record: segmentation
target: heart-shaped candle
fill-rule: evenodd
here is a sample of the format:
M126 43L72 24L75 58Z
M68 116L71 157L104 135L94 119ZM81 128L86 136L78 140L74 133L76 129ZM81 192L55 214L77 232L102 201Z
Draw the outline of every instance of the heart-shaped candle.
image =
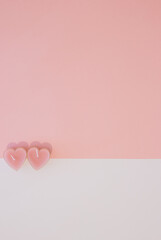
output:
M41 168L47 163L50 158L50 154L49 150L44 148L39 150L37 147L32 147L34 148L30 148L28 151L28 159L32 167L37 170Z
M7 162L9 166L13 168L15 170L21 169L19 168L22 166L26 159L26 150L22 148L17 148L16 150L14 149L7 149L4 154L4 158L6 162Z

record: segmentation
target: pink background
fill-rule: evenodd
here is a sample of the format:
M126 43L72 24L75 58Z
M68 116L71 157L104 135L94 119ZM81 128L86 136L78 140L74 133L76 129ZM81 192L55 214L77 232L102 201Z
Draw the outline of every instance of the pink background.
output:
M7 144L12 141L18 142L24 140L30 142L34 140L51 142L54 149L53 156L60 158L161 158L161 17L161 2L157 0L144 1L140 0L135 1L79 0L60 1L38 0L27 1L21 0L10 1L6 0L0 0L0 109L1 113L0 122L0 158Z

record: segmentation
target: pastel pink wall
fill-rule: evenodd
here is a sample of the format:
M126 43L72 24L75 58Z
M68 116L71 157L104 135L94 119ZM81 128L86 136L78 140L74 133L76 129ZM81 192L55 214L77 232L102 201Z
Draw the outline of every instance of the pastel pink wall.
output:
M54 149L54 156L60 158L161 158L161 0L152 0L123 1L117 0L110 1L104 0L64 0L60 1L54 0L17 0L13 1L5 0L0 0L0 136L0 158L8 142L25 140L29 142L35 140L52 142Z

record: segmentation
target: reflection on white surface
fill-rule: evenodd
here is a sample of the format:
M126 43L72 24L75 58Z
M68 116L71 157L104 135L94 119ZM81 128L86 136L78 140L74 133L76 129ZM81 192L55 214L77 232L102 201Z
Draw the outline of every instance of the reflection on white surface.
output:
M99 240L119 240L161 240L161 230L160 226L161 220L161 160L79 160L69 159L63 160L52 160L42 169L38 171L33 170L30 165L26 162L24 166L17 172L8 167L2 158L0 164L0 239L7 240L13 239L18 240L54 240L52 239L61 240Z

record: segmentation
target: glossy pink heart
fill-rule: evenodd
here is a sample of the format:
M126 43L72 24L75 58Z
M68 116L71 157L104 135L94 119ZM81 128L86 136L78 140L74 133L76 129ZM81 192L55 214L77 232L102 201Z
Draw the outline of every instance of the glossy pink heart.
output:
M21 169L19 168L22 166L26 159L26 150L22 148L17 148L16 150L14 149L7 149L4 153L4 158L6 162L7 162L9 166L13 168L15 170Z
M24 141L22 141L18 143L12 142L7 145L7 149L12 149L16 150L18 148L22 148L26 150L27 151L29 147L28 143Z
M34 147L32 149L31 147L28 151L28 159L32 167L37 170L44 166L48 161L50 157L50 153L49 150L44 148L39 150L38 148Z
M41 143L37 141L35 141L30 144L30 148L31 148L35 147L39 149L39 150L43 148L49 150L49 151L51 155L52 149L52 145L51 144L47 142Z

